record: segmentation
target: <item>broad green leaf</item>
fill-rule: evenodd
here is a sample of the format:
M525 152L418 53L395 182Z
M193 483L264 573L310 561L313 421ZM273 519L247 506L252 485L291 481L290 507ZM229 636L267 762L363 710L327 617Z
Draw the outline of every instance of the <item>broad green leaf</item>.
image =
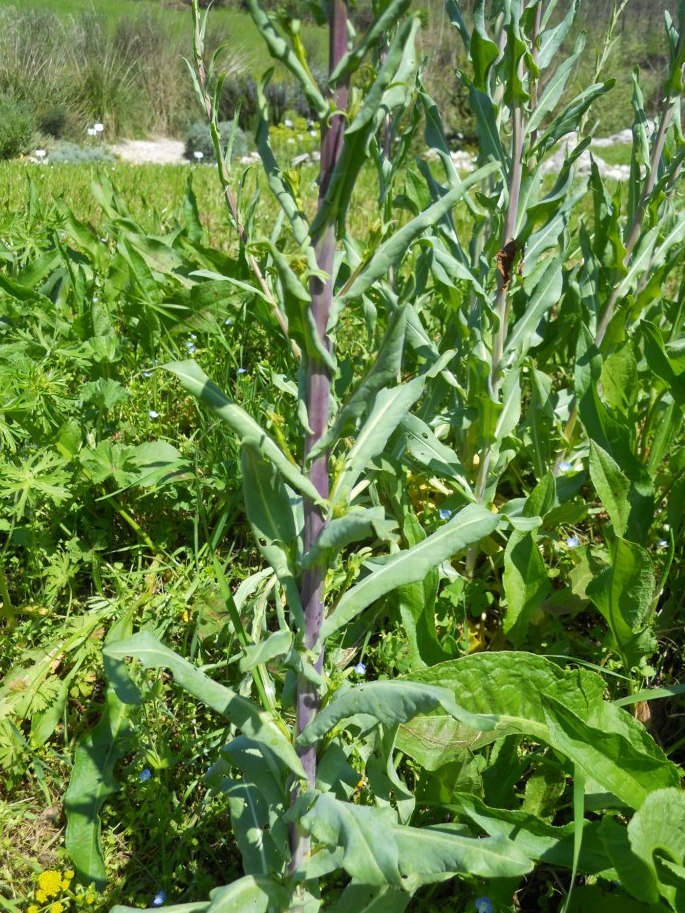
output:
M280 475L273 463L263 457L251 443L245 442L242 448L241 459L243 474L243 493L246 510L259 550L274 570L285 591L289 608L300 630L304 630L304 615L294 569L297 558L298 541L290 498Z
M436 881L442 881L447 876L465 872L483 878L520 876L533 868L530 860L505 838L472 838L447 825L441 827L419 828L399 825L395 814L390 808L382 809L341 802L328 793L318 796L309 810L300 820L301 825L317 840L331 846L342 846L344 851L342 863L349 875L365 884L382 886L388 884L410 888Z
M599 725L589 725L562 702L549 695L543 695L544 712L550 734L549 743L575 763L586 774L630 807L639 809L651 791L679 784L678 770L655 746L648 746L649 737L640 733L632 726L626 725L627 713L621 719L613 711L619 709L605 703L601 717L592 721L607 726L605 730ZM616 729L610 728L616 723L620 724Z
M650 626L656 584L653 564L648 552L636 543L618 537L609 547L610 557L609 566L589 584L586 591L588 596L603 615L609 626L616 646L628 671L636 666L644 656L651 654L658 647Z
M321 501L315 486L294 466L268 434L240 407L227 398L194 361L172 362L163 367L177 376L186 390L212 409L225 421L243 444L250 444L275 465L285 480L294 488L317 503Z
M625 535L630 509L628 498L630 483L614 460L595 442L590 440L590 456L589 461L590 475L594 486L609 516L617 536L621 537Z
M180 687L234 724L246 735L258 743L262 743L298 776L304 776L301 763L289 741L270 716L250 700L210 678L199 669L166 647L149 632L142 631L125 640L106 647L104 653L116 659L122 659L128 656L138 659L145 668L168 668L173 674L175 680Z
M434 769L460 755L509 734L519 733L552 746L600 782L609 791L622 798L630 792L634 776L641 782L653 784L653 789L678 783L678 771L635 719L602 699L604 684L600 677L587 671L563 670L545 658L519 652L476 654L415 672L406 678L412 681L438 685L451 690L462 711L489 716L497 723L494 728L472 731L457 719L451 720L439 709L428 715L420 715L399 726L396 746L428 769ZM576 724L584 727L585 749L579 738L572 739L557 720L550 726L550 701L563 708L570 732ZM604 779L600 781L593 764L602 766ZM620 751L625 774L616 759L616 751Z
M685 793L680 787L654 791L648 797L628 824L628 837L633 853L646 863L651 875L649 889L650 896L654 899L657 892L666 898L675 911L679 911L685 901Z
M484 714L476 715L465 711L455 702L455 698L449 690L434 685L397 680L362 683L334 695L330 702L317 715L298 737L298 744L305 746L314 744L341 721L360 714L369 715L385 726L394 726L405 722L420 713L425 713L439 706L455 718L463 721L472 728L487 730L493 729L497 721Z
M507 608L504 620L504 632L512 643L517 646L526 640L529 625L541 616L541 607L551 591L551 587L542 555L541 555L535 532L521 532L514 530L511 535L504 554L504 571L502 580L507 601Z
M165 913L206 913L210 905L210 900L194 902L180 904L173 904L165 907ZM110 913L147 913L159 909L156 907L144 908L127 906L118 904L111 908Z
M398 587L421 580L433 568L483 539L495 530L499 522L499 516L476 504L466 507L440 528L414 547L391 554L383 563L367 562L372 571L344 594L334 611L325 619L321 636L322 640L348 623L373 602Z
M560 827L551 824L522 809L504 809L488 807L483 801L475 796L458 794L445 808L467 819L490 836L502 836L514 841L525 855L541 862L570 869L572 863L574 826L573 822ZM611 867L611 861L602 844L595 824L586 820L583 824L584 835L579 864L579 870L592 875Z

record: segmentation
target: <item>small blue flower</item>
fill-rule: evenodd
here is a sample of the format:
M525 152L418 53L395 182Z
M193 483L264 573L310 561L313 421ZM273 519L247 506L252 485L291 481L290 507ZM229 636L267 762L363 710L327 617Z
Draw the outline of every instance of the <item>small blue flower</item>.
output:
M153 410L149 410L148 414L150 418L154 420L155 419L159 418L159 414L157 411Z
M572 467L570 463L564 461L559 464L559 471L563 473L567 473L571 471Z
M237 369L237 374L240 375L245 374L247 371L247 369L243 367L241 367Z
M149 768L145 768L139 773L138 778L141 782L145 782L151 779L152 774Z
M186 344L186 348L189 354L193 354L195 353L197 349L196 345L191 342L187 342Z
M475 899L475 906L477 913L493 913L494 908L492 902L487 896L483 896Z
M446 508L439 509L439 518L444 521L448 521L452 516L452 511Z
M575 536L569 536L566 540L566 545L570 548L577 548L580 544L580 540Z
M232 318L226 318L224 322L224 325L228 326L232 325L234 321L233 320Z
M166 900L166 895L165 891L161 890L155 895L152 901L152 905L156 907L162 906Z
M359 675L365 675L366 671L366 667L364 663L360 662L354 667L354 672Z
M151 376L151 372L149 371L144 371L142 372L144 377L148 378Z

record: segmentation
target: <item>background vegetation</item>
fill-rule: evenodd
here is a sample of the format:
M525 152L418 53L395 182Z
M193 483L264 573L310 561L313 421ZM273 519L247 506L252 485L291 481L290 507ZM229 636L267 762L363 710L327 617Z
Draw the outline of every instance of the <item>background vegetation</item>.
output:
M77 887L65 847L64 789L75 765L97 753L107 706L101 647L112 632L149 627L221 682L247 690L252 686L237 670L238 634L225 611L230 592L255 641L268 631L274 598L253 575L261 571L242 501L240 449L231 434L158 366L191 356L295 458L301 456L292 416L297 393L290 353L277 343L259 296L210 277L212 273L247 280L243 253L227 225L222 192L213 169L58 166L48 169L13 162L0 165L0 593L4 610L0 697L0 908L13 913L57 904L102 912L115 900L140 906L197 900L242 872L240 855L230 836L228 799L205 778L230 730L214 715L180 693L165 672L133 674L149 699L107 725L118 730L99 809L108 883ZM629 316L643 308L664 334L663 360L640 334L614 328L600 378L609 428L631 428L630 444L653 478L653 514L641 534L641 547L656 575L646 643L634 667L617 648L616 633L586 592L590 569L607 560L606 528L623 511L598 489L586 438L579 441L558 476L559 495L538 534L547 583L528 599L526 625L514 631L507 619L511 566L501 540L489 539L475 574L442 581L433 594L414 591L380 603L376 614L341 639L329 673L335 685L416 672L434 645L430 627L407 639L412 602L429 607L442 652L457 657L515 647L603 672L606 695L619 699L646 687L666 689L667 700L639 701L637 713L670 760L682 764L685 754L682 718L683 581L682 262L673 257L655 279L634 290ZM46 2L6 13L0 32L0 80L10 123L81 140L84 126L101 117L109 134L184 133L198 115L180 53L188 53L187 10L136 0L98 7L96 14ZM584 179L574 186L584 193L565 228L564 294L525 366L524 416L504 442L515 454L502 477L498 506L530 495L561 440L583 312L578 252L589 236L617 239L628 202L612 182L604 196ZM512 739L428 779L409 760L401 774L421 787L419 809L427 822L431 803L450 803L455 780L479 790L490 805L510 803L558 828L572 825L574 800L568 768L553 754ZM629 68L641 63L646 103L653 112L668 56L651 5L633 0L609 65L618 85L599 102L602 133L630 125ZM350 237L355 244L377 243L431 200L414 167L403 169L394 188L394 207L378 207L379 179L371 167L363 170L350 219ZM464 94L443 76L461 63L454 33L437 4L426 12L427 85L443 99L449 133L474 138ZM453 488L421 462L420 455L400 460L404 494L386 493L430 535L461 505ZM256 52L244 12L224 3L209 32L210 50L232 28L245 43L228 55L233 97L246 97ZM437 305L426 318L431 339L452 342L468 330L454 318L469 296L463 282L446 283L437 265L425 280ZM381 336L373 297L345 320L337 354L344 382L367 357L371 339ZM236 168L233 179L258 237L270 237L277 212L259 168ZM468 416L456 397L434 428L444 446L458 446L472 483L479 473L469 422L485 400L474 396ZM568 889L569 875L543 863L517 893L518 910L556 911ZM472 910L485 885L474 878L419 893L413 910ZM569 909L646 910L611 882L588 875ZM287 173L303 211L312 214L317 200L316 166L304 162ZM609 3L587 12L590 41L572 87L585 86ZM403 265L399 281L408 286L427 264L419 250ZM500 882L487 901L498 910L511 910L512 884ZM470 239L475 215L464 206L456 210L455 234ZM608 241L601 273L608 287L620 270ZM281 116L296 114L301 98L281 73L288 95ZM361 778L348 789L361 806L370 801L370 785ZM318 31L306 32L311 55L323 54ZM497 240L491 258L482 258L492 282ZM469 383L477 390L479 365L472 363ZM672 204L680 211L681 187L675 184ZM404 370L414 369L423 356L414 352ZM280 694L284 679L271 667Z

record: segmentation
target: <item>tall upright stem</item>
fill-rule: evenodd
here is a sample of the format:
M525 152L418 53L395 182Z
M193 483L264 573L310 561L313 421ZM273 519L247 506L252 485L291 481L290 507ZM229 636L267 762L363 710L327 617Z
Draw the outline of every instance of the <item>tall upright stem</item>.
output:
M331 342L326 333L333 297L333 275L336 241L334 215L320 230L315 240L316 265L328 278L312 277L310 284L313 316L319 339L330 352ZM305 442L305 459L326 432L330 407L331 369L322 358L312 357L308 360L306 373L308 418L311 431ZM332 174L341 152L344 140L345 118L343 113L347 105L348 87L344 83L335 90L333 97L335 110L328 123L322 124L321 159L319 182L319 209L322 204ZM305 646L311 650L319 637L324 615L324 597L325 567L318 564L304 572L301 587L301 597L305 615ZM345 0L331 0L329 25L329 72L333 71L347 50L347 10ZM296 725L298 736L319 711L320 699L316 686L301 674L297 681ZM314 547L324 527L325 519L320 507L307 499L304 506L304 549L306 554ZM313 460L309 469L309 477L323 500L329 493L329 454L324 451ZM295 825L291 834L292 851L291 870L295 870L308 853L309 841ZM317 745L299 751L310 789L315 786ZM315 667L320 673L323 666L323 650L315 660Z

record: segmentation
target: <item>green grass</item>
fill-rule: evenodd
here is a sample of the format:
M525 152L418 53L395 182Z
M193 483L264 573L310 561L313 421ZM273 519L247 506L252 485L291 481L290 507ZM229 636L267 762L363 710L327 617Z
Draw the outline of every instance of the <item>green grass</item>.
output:
M43 10L63 16L68 15L79 16L85 13L94 13L104 18L112 29L124 19L135 19L144 15L163 17L163 28L175 36L187 36L189 48L192 34L192 21L190 8L182 8L165 0L20 0L0 0L0 7L16 7L22 10ZM265 61L263 43L250 15L245 11L231 7L223 7L211 11L209 20L210 28L222 32L225 40L230 42L235 52L246 55L254 62ZM323 62L325 58L326 40L323 30L311 24L303 24L302 30L304 40L309 51L314 53Z

